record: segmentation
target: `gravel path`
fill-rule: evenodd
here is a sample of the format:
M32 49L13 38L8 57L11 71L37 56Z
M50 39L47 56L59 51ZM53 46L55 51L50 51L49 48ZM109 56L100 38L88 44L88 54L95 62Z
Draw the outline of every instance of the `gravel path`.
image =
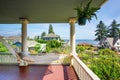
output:
M67 56L64 54L51 53L47 54L43 53L45 55L29 55L35 60L35 64L60 64L58 61L63 58Z

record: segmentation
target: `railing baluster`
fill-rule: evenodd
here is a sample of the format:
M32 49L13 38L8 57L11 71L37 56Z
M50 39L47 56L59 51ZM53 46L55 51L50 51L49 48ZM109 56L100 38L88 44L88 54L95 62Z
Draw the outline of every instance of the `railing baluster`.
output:
M100 80L98 76L97 78L97 75L92 72L79 58L75 55L74 54L71 61L73 62L71 62L76 72L76 73L78 76L80 80Z
M0 53L0 63L4 64L9 63L17 63L17 61L16 56L15 58L12 54L4 53Z

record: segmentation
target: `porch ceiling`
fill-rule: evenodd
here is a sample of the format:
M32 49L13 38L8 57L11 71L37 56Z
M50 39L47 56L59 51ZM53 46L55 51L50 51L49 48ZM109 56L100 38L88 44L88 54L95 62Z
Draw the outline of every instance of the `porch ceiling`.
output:
M76 11L72 9L74 8L82 2L85 4L86 4L88 0L0 0L0 23L20 23L19 18L22 17L28 18L30 23L66 23L68 22L68 18L71 17L76 17ZM93 0L92 2L92 6L97 6L97 7L102 5L105 1L108 1L106 0Z

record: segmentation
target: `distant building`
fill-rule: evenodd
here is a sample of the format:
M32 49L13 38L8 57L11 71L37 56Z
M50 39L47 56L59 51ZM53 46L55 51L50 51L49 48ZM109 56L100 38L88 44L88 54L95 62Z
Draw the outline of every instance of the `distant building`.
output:
M120 51L120 38L114 38L108 37L103 39L102 39L99 44L100 44L101 47L107 48L114 49L118 51Z
M40 46L40 51L42 52L46 52L46 44L41 44L37 42L32 40L28 40L27 43L27 47L29 52L32 52L30 51L35 52L35 47L38 43ZM15 50L16 52L20 52L21 50L22 43L18 41L12 44L16 46Z
M22 43L18 41L16 41L16 42L11 45L13 45L17 47L13 47L16 52L20 52L21 50Z
M59 41L60 40L60 36L53 33L49 33L51 34L47 34L46 36L43 36L43 40L58 40Z
M40 46L40 52L46 52L46 44L41 44L35 41L30 41L32 40L28 41L27 42L27 46L29 51L31 52L32 50L32 52L35 51L35 46L39 44Z

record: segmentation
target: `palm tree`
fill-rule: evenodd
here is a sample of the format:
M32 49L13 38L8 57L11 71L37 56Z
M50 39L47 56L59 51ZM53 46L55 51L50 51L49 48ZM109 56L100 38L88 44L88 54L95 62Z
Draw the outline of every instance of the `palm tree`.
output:
M109 27L108 25L108 36L111 37L119 37L119 28L120 24L117 24L116 20L113 20L113 21Z
M107 36L107 29L104 23L102 22L104 21L100 21L96 28L98 29L95 31L97 33L94 35L98 37L94 40L99 41Z

